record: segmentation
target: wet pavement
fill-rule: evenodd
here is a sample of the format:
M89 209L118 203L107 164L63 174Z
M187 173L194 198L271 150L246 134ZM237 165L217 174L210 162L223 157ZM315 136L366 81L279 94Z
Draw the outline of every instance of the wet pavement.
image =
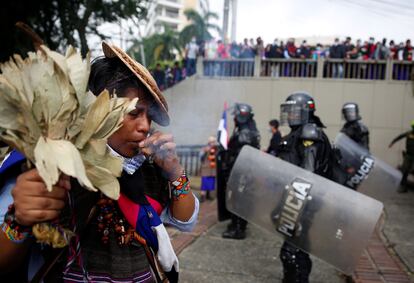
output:
M231 240L222 238L221 234L226 228L228 222L217 222L216 201L202 202L198 224L192 233L184 233L168 229L172 239L173 245L179 255L180 263L180 282L243 282L281 282L282 274L282 267L279 257L279 251L282 243L281 239L253 225L248 225L246 240ZM414 190L410 189L407 193L401 194L396 193L384 202L385 208L384 218L380 221L367 249L363 253L352 280L359 283L384 282L414 282L414 240ZM345 277L332 267L316 258L313 258L313 267L310 279L311 282L346 282ZM197 195L199 179L193 177L193 188Z

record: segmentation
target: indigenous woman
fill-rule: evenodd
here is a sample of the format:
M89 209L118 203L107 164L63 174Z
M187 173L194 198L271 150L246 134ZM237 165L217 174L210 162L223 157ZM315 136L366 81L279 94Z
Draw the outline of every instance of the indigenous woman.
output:
M0 217L4 220L0 234L0 273L13 273L13 282L25 282L29 280L48 282L114 282L156 282L162 280L163 276L168 276L171 282L178 280L178 261L163 223L167 223L187 232L194 227L197 217L199 205L190 188L189 181L183 168L179 163L172 135L152 130L152 121L164 127L169 123L168 106L154 80L147 70L117 47L103 42L104 56L96 59L92 64L88 87L95 95L106 89L120 97L139 100L134 110L124 117L122 127L109 137L107 145L112 154L123 159L123 172L119 179L122 194L118 200L112 200L99 193L90 192L80 187L78 182L62 174L51 192L48 191L36 168L23 171L24 159L18 152L14 152L4 161L0 170ZM68 248L58 250L36 244L31 234L31 227L37 223L59 221L64 221L69 218L75 233Z

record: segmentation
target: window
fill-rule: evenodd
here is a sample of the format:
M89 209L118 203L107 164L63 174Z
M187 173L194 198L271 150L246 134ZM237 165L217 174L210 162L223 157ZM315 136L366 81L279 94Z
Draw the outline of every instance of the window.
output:
M179 10L177 9L167 8L166 11L166 16L172 18L178 18L179 16Z

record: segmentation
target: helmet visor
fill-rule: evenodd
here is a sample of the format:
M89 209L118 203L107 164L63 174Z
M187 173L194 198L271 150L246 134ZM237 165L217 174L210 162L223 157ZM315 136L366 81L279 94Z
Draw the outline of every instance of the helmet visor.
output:
M354 107L347 107L343 109L343 115L344 119L348 122L350 122L358 120L358 113L356 108Z
M294 126L301 125L307 122L308 118L308 112L303 110L301 106L293 104L282 104L281 106L280 119L281 125L287 126Z

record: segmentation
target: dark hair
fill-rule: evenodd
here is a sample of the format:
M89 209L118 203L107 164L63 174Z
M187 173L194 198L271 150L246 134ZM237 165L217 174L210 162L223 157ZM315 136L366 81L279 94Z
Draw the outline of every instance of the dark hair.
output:
M129 68L118 58L107 58L102 56L93 60L91 66L91 70L88 83L88 89L95 95L99 95L106 88L111 94L115 91L118 97L122 97L124 93L127 88L136 88L143 89L147 91L143 84L139 81Z
M276 119L271 120L269 121L269 125L275 128L276 129L278 129L279 125L279 121Z

